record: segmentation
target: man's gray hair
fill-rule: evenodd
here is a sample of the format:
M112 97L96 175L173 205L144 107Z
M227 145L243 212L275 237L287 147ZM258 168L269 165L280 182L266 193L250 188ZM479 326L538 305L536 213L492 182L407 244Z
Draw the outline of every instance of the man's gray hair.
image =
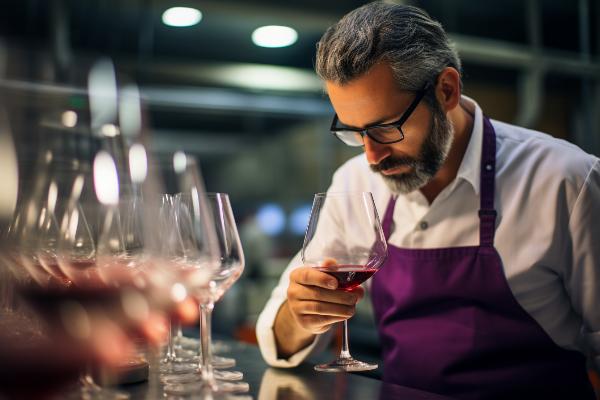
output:
M393 70L399 89L415 91L421 89L426 82L434 83L438 74L446 67L453 67L461 74L461 60L440 23L432 19L425 11L413 6L387 3L382 1L377 1L365 5L346 14L339 22L328 28L317 45L316 72L322 79L342 85L362 75L380 61L387 61Z

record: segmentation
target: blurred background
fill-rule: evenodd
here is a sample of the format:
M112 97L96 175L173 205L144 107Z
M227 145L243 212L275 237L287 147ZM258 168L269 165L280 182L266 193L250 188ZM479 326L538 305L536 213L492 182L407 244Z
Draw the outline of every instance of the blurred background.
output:
M225 297L215 312L215 332L253 342L256 319L289 259L300 249L314 193L327 190L334 169L358 152L339 143L328 133L332 110L313 71L315 45L325 29L349 11L365 3L357 0L307 0L291 2L264 0L0 0L0 102L7 110L18 143L28 143L27 123L31 106L75 111L87 108L86 81L90 66L102 56L113 59L121 83L134 82L139 84L156 153L184 149L199 156L208 190L230 193L248 262L243 278ZM441 22L454 40L464 63L464 93L478 101L486 114L497 119L536 129L567 140L592 153L600 155L600 2L596 0L408 0L399 2L420 6ZM376 354L377 339L368 302L363 302L350 330L354 351ZM291 28L262 36L258 28L273 25ZM21 168L27 169L28 157L21 157ZM169 12L171 7L188 7Z

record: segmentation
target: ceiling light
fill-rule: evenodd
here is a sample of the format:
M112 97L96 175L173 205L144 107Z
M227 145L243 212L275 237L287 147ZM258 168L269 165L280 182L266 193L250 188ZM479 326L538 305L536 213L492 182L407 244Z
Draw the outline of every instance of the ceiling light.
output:
M162 16L162 20L165 25L176 27L185 27L192 26L197 24L201 21L202 17L202 13L198 10L193 8L185 7L174 7L168 9L164 12Z
M286 47L296 43L298 36L298 34L292 27L271 25L257 28L252 34L252 40L255 45L262 47L273 48Z

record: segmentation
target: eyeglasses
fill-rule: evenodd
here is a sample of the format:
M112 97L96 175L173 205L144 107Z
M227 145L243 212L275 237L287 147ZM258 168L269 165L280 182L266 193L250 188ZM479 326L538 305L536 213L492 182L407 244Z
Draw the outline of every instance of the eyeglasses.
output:
M426 83L423 88L416 92L415 98L406 110L398 120L394 122L383 124L378 124L367 127L363 129L353 128L342 126L337 126L338 120L337 114L335 114L330 129L332 134L348 146L357 147L364 146L364 136L366 135L374 141L381 144L390 144L402 141L404 138L404 134L402 130L402 126L414 111L430 87L430 83Z

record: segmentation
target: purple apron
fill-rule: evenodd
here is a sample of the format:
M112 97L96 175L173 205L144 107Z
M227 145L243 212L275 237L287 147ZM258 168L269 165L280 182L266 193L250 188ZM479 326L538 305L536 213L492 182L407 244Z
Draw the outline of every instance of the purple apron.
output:
M484 135L481 166L480 229L480 245L449 248L423 249L407 249L390 246L387 261L372 281L372 299L383 351L385 381L447 395L462 399L518 399L522 398L565 399L594 399L593 390L587 376L584 357L581 353L564 349L555 344L531 316L517 303L507 283L501 259L494 246L496 212L494 208L495 162L496 149L495 132L488 118L484 118ZM389 201L383 221L383 229L387 240L392 231L395 197Z

